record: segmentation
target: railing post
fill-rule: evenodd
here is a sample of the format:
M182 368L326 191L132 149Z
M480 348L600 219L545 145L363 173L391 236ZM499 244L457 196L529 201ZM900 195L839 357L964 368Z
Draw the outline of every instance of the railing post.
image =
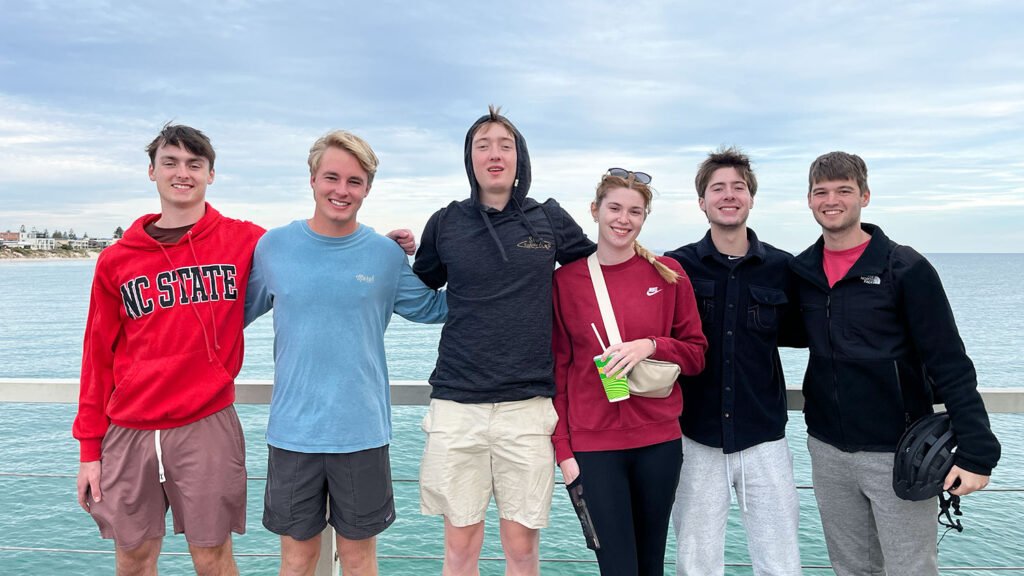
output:
M339 576L340 569L340 565L337 559L336 540L334 530L332 526L328 524L320 535L320 555L315 569L314 576Z

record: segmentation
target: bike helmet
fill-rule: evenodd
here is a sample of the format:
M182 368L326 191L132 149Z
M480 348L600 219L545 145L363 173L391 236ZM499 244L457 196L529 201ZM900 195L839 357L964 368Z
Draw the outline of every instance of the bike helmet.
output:
M947 412L940 412L924 416L911 425L904 433L897 446L893 471L893 488L899 498L912 501L920 501L939 496L943 491L943 483L954 464L957 441Z

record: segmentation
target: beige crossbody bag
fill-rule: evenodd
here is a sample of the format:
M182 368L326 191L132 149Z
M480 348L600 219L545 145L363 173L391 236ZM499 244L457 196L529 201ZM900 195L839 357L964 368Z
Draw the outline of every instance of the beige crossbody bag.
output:
M655 360L648 358L636 364L627 376L627 380L630 394L645 397L664 398L670 395L680 373L680 367L672 362ZM605 329L611 346L622 342L601 268L596 253L588 257L587 262ZM600 342L603 349L604 343Z

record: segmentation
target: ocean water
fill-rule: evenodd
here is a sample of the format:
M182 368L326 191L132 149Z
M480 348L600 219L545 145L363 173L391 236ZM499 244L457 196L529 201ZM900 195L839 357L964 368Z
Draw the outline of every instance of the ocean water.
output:
M69 433L76 405L0 403L0 574L113 574L113 555L63 552L27 552L2 549L10 547L111 551L112 543L101 539L91 518L77 506L75 492L78 446ZM35 378L78 378L81 348L94 260L65 261L0 261L0 377ZM1021 387L1024 344L1024 254L938 254L928 256L941 274L968 351L977 366L981 386ZM992 415L992 424L1003 445L1003 457L992 478L991 490L967 497L963 503L965 533L950 533L940 544L940 566L1024 566L1024 500L1021 493L1001 490L1024 488L1024 415ZM442 556L442 519L419 515L417 483L402 480L416 478L424 438L419 425L427 407L393 407L395 437L391 448L398 520L378 540L378 552L385 556ZM277 574L277 538L260 525L267 449L263 439L268 410L267 406L237 406L246 433L249 476L248 533L235 537L235 549L242 574ZM426 380L433 365L440 327L413 324L395 317L385 340L392 379ZM563 488L557 485L552 506L552 525L541 534L541 557L584 560L594 558L586 548ZM246 357L241 379L272 379L272 329L269 315L246 329ZM804 565L828 565L812 491L801 488L801 557ZM791 411L788 431L798 486L810 486L810 469L801 414ZM160 573L181 574L192 571L183 536L166 538ZM440 560L381 559L381 574L414 575L440 572ZM750 561L735 503L728 527L727 561L739 563ZM788 383L799 383L807 355L801 350L783 350L783 360ZM583 563L544 563L543 574L597 574L596 565ZM496 512L491 506L483 557L500 558ZM483 561L481 574L503 574L504 562ZM750 568L729 567L728 575L749 574ZM670 536L667 560L674 559L674 542ZM805 574L829 574L830 570L808 569ZM979 570L965 570L956 574L990 574ZM20 474L54 475L29 477Z

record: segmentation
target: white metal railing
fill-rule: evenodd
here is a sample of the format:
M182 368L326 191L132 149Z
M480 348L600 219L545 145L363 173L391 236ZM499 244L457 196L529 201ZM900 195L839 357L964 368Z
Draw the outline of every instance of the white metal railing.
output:
M0 402L49 403L77 403L79 392L79 380L72 378L39 379L35 378L0 378ZM992 388L979 388L988 413L1024 413L1024 387ZM391 380L390 385L392 405L425 405L429 403L430 386L425 380ZM235 385L236 391L236 404L269 404L274 383L269 380L238 380ZM321 536L321 555L315 572L316 576L337 576L339 572L333 528L329 524ZM802 410L803 398L799 387L787 387L788 410ZM9 547L0 547L4 549L40 551L67 552L63 550ZM1024 567L989 567L987 570L1024 570ZM86 553L114 553L103 551L75 551ZM824 566L809 566L805 568L828 568ZM19 476L36 476L31 474L19 474Z
M59 403L78 403L79 381L73 378L53 379L12 378L0 378L0 402ZM1008 387L1002 388L983 387L979 388L988 413L1024 413L1024 387ZM430 385L424 380L392 380L390 384L392 405L425 405L429 403ZM237 380L236 385L236 404L269 404L273 387L272 380ZM787 387L788 409L792 411L803 410L803 399L800 387Z

